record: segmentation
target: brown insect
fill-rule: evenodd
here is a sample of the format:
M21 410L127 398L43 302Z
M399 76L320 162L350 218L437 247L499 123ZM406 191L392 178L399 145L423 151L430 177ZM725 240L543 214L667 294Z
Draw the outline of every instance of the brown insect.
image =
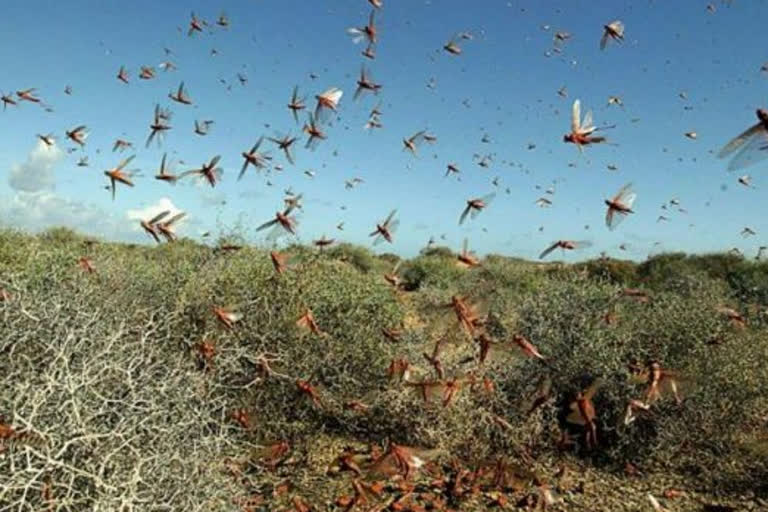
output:
M39 134L37 134L38 139L43 142L46 146L50 148L51 147L55 144L55 138L52 133L50 133L45 135Z
M448 379L440 379L417 382L406 382L407 385L417 388L419 394L426 404L430 404L439 401L445 409L453 402L465 383L474 383L473 377L469 376L463 376L461 377L455 377Z
M193 103L188 94L184 88L184 82L182 81L179 86L175 93L173 91L168 94L170 99L179 103L187 105L192 105Z
M192 36L196 32L203 32L203 27L207 25L207 21L203 20L197 18L194 12L191 12L191 18L189 23L188 36Z
M579 241L563 240L559 240L554 242L548 247L539 255L539 260L544 258L553 251L558 248L562 249L563 251L581 249L591 247L592 243L589 241Z
M170 212L169 210L165 210L148 220L141 220L140 225L145 232L149 235L153 237L157 243L161 243L157 226L157 223L167 216Z
M437 374L437 378L441 380L445 378L445 374L443 365L440 359L441 346L442 346L443 339L438 339L435 344L434 348L431 354L427 353L422 354L425 359L431 364Z
M404 151L406 150L410 152L413 156L417 156L417 148L425 139L424 135L427 131L423 130L416 133L407 139L403 139Z
M392 360L387 371L388 375L390 379L396 379L401 382L405 382L409 381L410 375L410 364L406 359L402 358Z
M295 235L298 224L298 220L293 216L289 215L294 211L294 206L288 206L281 212L276 212L274 218L262 224L256 228L256 231L261 231L271 227L275 227L267 236L268 239L274 239L286 232Z
M390 273L385 273L383 276L386 281L395 288L399 288L403 282L397 272L403 262L398 261L395 265Z
M602 383L601 379L597 379L588 389L578 392L574 400L570 402L569 406L570 412L566 418L566 422L584 427L587 448L592 449L597 446L597 427L595 421L596 417L596 413L592 399L594 395Z
M359 99L365 92L371 92L377 95L382 86L383 85L374 82L370 72L366 70L365 66L361 66L360 76L357 81L357 88L354 95L355 100Z
M12 298L12 296L8 291L1 287L0 288L0 302L10 302Z
M178 176L180 179L188 175L196 175L202 177L209 183L212 188L220 181L223 171L220 167L216 167L220 159L220 155L216 155L207 163L202 164L200 168L187 171Z
M313 245L314 245L322 250L323 249L335 243L335 239L329 239L324 236L326 235L324 235L319 239L313 240Z
M16 106L18 105L16 101L11 94L5 95L7 94L3 93L0 95L0 99L3 103L3 108L4 112L5 110L8 105L12 105Z
M117 75L116 78L126 84L130 83L129 82L129 73L124 66L121 66Z
M186 216L186 212L180 212L175 215L166 221L157 223L156 227L159 233L165 238L168 243L172 242L176 240L177 236L173 229L175 224Z
M289 133L283 136L273 137L267 138L272 142L278 145L278 148L283 151L289 163L294 164L294 159L291 150L292 145L297 141L297 137L293 137Z
M135 172L136 171L126 171L124 170L127 164L131 162L135 157L135 154L123 160L117 167L110 170L105 170L104 173L110 180L110 186L112 193L112 199L115 199L116 185L118 182L128 186L133 187L134 185L131 179Z
M128 148L132 148L133 144L130 142L126 140L122 139L116 139L115 143L113 145L112 151L114 152L118 150L123 151Z
M747 326L747 321L745 317L740 313L734 309L725 306L721 306L717 308L718 312L726 317L732 326L743 328Z
M248 152L242 152L241 154L244 159L244 162L237 180L242 178L246 171L249 164L253 166L258 171L266 167L268 163L272 158L269 154L269 152L259 152L259 149L265 137L261 136Z
M624 26L622 22L618 20L616 20L603 26L603 34L600 41L600 49L604 50L610 40L618 43L622 43L624 38Z
M401 476L406 480L413 476L432 459L436 458L443 451L438 449L431 450L423 449L390 443L387 451L374 460L369 470L369 475L379 475L390 477L397 475Z
M231 309L223 307L213 306L212 309L214 314L219 322L225 327L229 329L234 328L235 323L239 322L242 319L243 315L239 313L233 312Z
M35 96L36 92L36 88L30 88L28 89L16 91L17 96L20 101L26 101L34 103L40 103L41 99Z
M470 336L474 336L475 330L480 324L481 322L479 318L473 310L472 306L467 303L467 297L462 297L455 295L451 297L451 302L447 306L448 308L452 308L456 316L459 323L465 332Z
M161 161L161 165L159 169L158 174L155 175L155 179L167 182L173 185L175 185L179 177L167 171L172 167L172 162L167 162L167 155L165 152Z
M625 288L620 291L620 295L626 297L630 298L638 302L642 303L646 303L650 301L650 295L645 291L640 289L630 288Z
M65 132L68 139L82 147L85 145L85 141L89 134L86 130L87 129L85 125L81 125L76 127L71 130Z
M305 109L306 107L305 103L306 97L299 97L298 90L298 86L295 86L293 90L291 100L287 107L290 109L295 120L298 124L298 112Z
M165 133L172 128L167 122L171 119L172 115L170 111L160 108L159 104L156 104L155 108L153 121L150 125L151 132L146 141L145 147L149 147L153 139L157 136L158 146L162 143L162 139Z
M327 138L326 134L321 130L319 124L317 123L313 114L309 112L307 123L303 126L303 131L309 135L309 137L305 145L305 148L310 148L314 150L321 141Z
M155 71L153 67L149 66L141 66L140 69L139 78L145 80L149 80L155 78Z

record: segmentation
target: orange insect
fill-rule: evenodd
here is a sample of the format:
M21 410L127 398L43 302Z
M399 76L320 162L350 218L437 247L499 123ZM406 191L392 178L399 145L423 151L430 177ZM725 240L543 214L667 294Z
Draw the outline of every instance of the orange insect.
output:
M473 383L474 379L470 376L464 376L460 377L454 377L450 379L441 379L418 382L408 382L407 385L417 388L420 395L426 404L430 404L436 401L440 401L443 407L448 407L455 399L465 383Z
M81 257L78 261L78 266L83 270L89 273L95 273L96 270L93 264L92 260L86 257Z
M276 273L280 274L284 273L287 269L287 263L288 256L280 253L276 251L270 251L270 258Z
M383 276L386 281L395 288L399 288L403 282L397 272L402 262L398 261L395 265L390 273L385 273Z
M350 28L346 31L352 38L353 42L356 44L360 42L364 39L370 44L377 44L377 28L375 22L375 10L372 10L369 16L368 24L362 27L356 27Z
M393 359L390 364L387 372L390 379L397 379L401 382L405 382L409 381L410 375L410 364L406 359L402 358Z
M466 303L467 298L454 295L451 299L451 303L446 306L453 309L459 323L466 333L473 337L476 328L480 325L481 321L474 311L472 307Z
M207 371L213 369L213 360L216 354L215 345L213 341L209 340L204 340L199 343L197 347L198 353L202 359L204 367Z
M296 321L296 325L301 328L307 329L314 334L318 336L323 336L327 334L319 328L316 322L311 309L307 308L305 313Z
M110 180L110 186L112 193L112 199L115 199L116 185L118 182L128 186L133 187L134 185L131 179L135 172L136 171L126 171L124 170L127 164L131 162L135 157L135 154L123 160L117 167L110 170L105 170L104 173Z
M373 461L372 465L369 470L369 475L380 475L388 477L399 475L406 480L413 476L432 459L436 458L443 451L438 449L432 450L423 449L390 443L387 451Z
M472 268L480 265L480 261L468 248L468 241L465 237L462 247L462 251L457 255L457 265L464 268Z
M213 312L219 322L227 328L232 329L235 323L239 322L242 319L243 315L232 311L228 308L213 306Z
M466 201L466 206L459 218L459 225L463 224L468 215L473 219L484 209L488 206L497 194L494 192L479 198L470 199Z
M584 146L599 143L606 143L607 139L602 136L597 136L591 135L597 131L612 128L614 126L607 126L600 128L595 127L593 123L592 110L588 111L582 121L581 116L581 107L580 100L576 99L573 104L572 108L571 127L571 131L563 136L563 141L567 143L572 143L576 145L581 153Z
M604 201L608 207L605 219L607 227L612 231L628 214L635 213L632 209L633 204L637 196L632 190L632 183L627 183L610 199Z
M329 112L336 112L338 107L339 102L344 92L336 87L332 87L320 94L315 96L317 103L315 111L315 118L322 122L328 121Z
M725 316L732 325L741 328L746 327L747 323L746 318L740 313L734 309L725 306L721 306L717 308L718 312Z
M393 243L393 236L399 225L399 220L394 218L398 210L394 209L390 213L384 221L376 224L376 230L369 234L369 236L375 236L374 245L380 244L383 239L390 243Z
M596 417L596 413L592 399L594 395L602 383L601 379L597 379L588 389L577 393L575 399L569 403L569 408L571 411L566 418L567 422L584 427L586 439L587 448L592 449L597 446L597 427L595 421Z
M304 394L308 396L312 401L315 406L319 407L323 406L320 395L316 388L311 385L308 381L300 379L296 379L296 385L299 391Z
M630 370L635 381L648 384L645 400L647 404L651 404L662 398L663 394L671 393L675 399L678 405L682 403L681 390L681 384L684 379L678 372L669 370L662 368L659 362L654 360L649 362L644 368L639 367L635 364L630 365Z
M240 425L244 429L248 430L251 427L249 414L245 408L239 408L234 410L231 414L232 419Z

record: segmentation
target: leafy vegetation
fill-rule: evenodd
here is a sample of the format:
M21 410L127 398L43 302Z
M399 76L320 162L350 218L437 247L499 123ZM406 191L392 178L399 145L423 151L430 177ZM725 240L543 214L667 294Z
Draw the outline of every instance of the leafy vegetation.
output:
M336 457L355 452L363 477L391 444L437 450L424 482L442 478L453 484L414 494L423 505L440 493L456 508L477 509L499 502L499 492L517 499L537 498L547 478L572 510L594 510L596 495L569 490L562 476L551 476L563 462L604 479L621 478L627 465L687 488L690 498L702 488L738 500L749 490L758 500L768 496L767 422L768 418L768 335L768 264L726 255L660 255L640 264L601 259L571 266L535 264L493 255L474 268L462 268L448 250L433 250L409 261L344 244L322 251L294 247L284 273L275 272L268 251L250 247L219 251L185 240L156 247L93 243L68 230L57 229L36 236L10 231L0 232L0 475L0 503L38 509L55 503L59 510L184 509L231 510L251 499L255 510L312 504L318 510L345 510L333 504L342 495L352 495L354 471L343 471ZM479 493L455 484L458 470L483 468L501 454L513 461L518 485L484 482L480 471L473 473ZM602 384L594 394L596 443L588 443L584 426L567 420L575 395L599 379ZM679 386L680 404L667 388L652 401L648 381L637 376L656 360ZM544 360L518 349L514 339L528 339ZM627 421L627 408L633 398L647 405ZM471 321L462 326L455 304L458 299ZM392 488L375 500L403 494ZM394 272L396 287L382 276ZM229 327L213 308L231 320Z

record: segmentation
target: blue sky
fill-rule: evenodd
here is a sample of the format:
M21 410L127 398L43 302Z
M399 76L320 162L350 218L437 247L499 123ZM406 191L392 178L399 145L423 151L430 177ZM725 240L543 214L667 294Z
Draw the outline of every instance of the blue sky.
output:
M0 26L0 56L5 67L0 87L4 93L34 86L53 113L26 102L0 113L3 135L0 156L0 223L34 230L61 224L111 239L154 243L139 230L136 217L170 204L189 213L179 233L191 237L241 226L252 243L265 243L254 228L275 214L288 187L306 197L297 238L305 243L322 235L371 246L367 233L395 207L402 222L393 244L376 248L413 256L431 237L457 250L465 236L474 250L532 258L556 239L591 240L594 247L567 258L580 259L601 253L638 259L663 250L698 252L738 248L753 256L768 234L768 162L732 174L715 154L728 140L755 122L754 109L768 106L768 75L759 70L768 57L758 40L768 15L768 2L754 0L669 2L655 1L534 1L387 0L377 13L380 39L373 62L363 58L345 29L364 25L371 8L366 0L315 1L132 2L129 10L121 2L78 1L38 3L34 11L18 3L4 6ZM300 131L286 107L294 84L309 98L334 85L344 91L337 119L326 130L329 138L312 151L297 147L295 167L270 147L284 171L259 176L251 170L238 183L241 155L261 135ZM221 153L224 181L213 190L189 179L173 188L152 178L164 152L185 162L177 172L195 167ZM605 134L618 145L589 147L582 153L561 138L569 129L569 111L575 97L594 113L596 123L618 125ZM113 203L103 173L129 154L110 151L117 137L136 144L134 167L143 170L133 189L119 188ZM631 181L638 195L636 213L612 232L605 227L603 199ZM161 148L144 149L154 106L158 102L174 111L173 127ZM187 38L190 10L212 23L223 9L232 26ZM498 196L484 212L460 228L457 221L467 199L495 191ZM363 61L383 87L379 95L353 100L356 78ZM603 25L617 18L626 24L625 43L598 50ZM402 139L424 128L439 137L434 145L423 144L417 159L402 150ZM91 133L84 150L66 154L65 130L85 123ZM167 59L179 67L148 81L138 79L139 65L156 66ZM472 32L474 40L462 42L463 55L453 57L440 49L456 32ZM361 129L376 102L381 99L383 128L371 134ZM172 103L166 95L183 80L195 105ZM46 155L35 134L54 132L60 151ZM551 54L553 33L561 29L573 35L561 54ZM193 133L194 119L214 119L211 133L203 138ZM533 203L555 182L551 208L540 209ZM462 181L443 177L448 162L459 164ZM132 72L129 86L114 78L122 64ZM492 166L482 169L472 157L491 153ZM687 213L659 207L675 197ZM349 191L343 183L356 175L366 181ZM746 188L736 181L742 174L750 174L755 188ZM622 97L624 108L606 105L610 94ZM747 225L758 235L744 239L739 233ZM75 166L81 155L89 155L90 167ZM237 82L238 71L250 79L244 87ZM314 180L303 174L308 168L317 172ZM556 94L565 85L568 98ZM683 136L695 130L696 141Z

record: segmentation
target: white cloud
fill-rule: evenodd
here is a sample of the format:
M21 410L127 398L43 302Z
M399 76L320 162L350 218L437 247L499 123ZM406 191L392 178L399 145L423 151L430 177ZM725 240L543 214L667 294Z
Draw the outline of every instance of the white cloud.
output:
M34 231L51 227L65 226L87 234L100 236L110 239L136 239L135 235L129 230L125 222L110 213L95 205L62 197L50 191L41 190L33 192L20 191L8 199L0 200L0 216L4 221L13 226Z
M64 156L63 152L55 145L49 147L39 140L36 146L30 153L24 163L12 165L9 176L9 185L15 190L22 192L31 193L46 190L52 190L55 186L54 167Z

